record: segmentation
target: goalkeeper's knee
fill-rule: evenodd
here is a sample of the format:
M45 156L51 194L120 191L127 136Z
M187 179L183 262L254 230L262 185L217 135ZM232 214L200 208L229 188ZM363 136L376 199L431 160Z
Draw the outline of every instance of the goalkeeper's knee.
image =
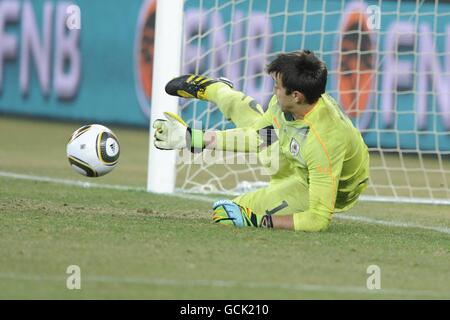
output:
M323 216L309 212L301 212L299 213L295 213L293 217L294 219L294 227L295 231L317 232L326 230L330 224L330 220Z

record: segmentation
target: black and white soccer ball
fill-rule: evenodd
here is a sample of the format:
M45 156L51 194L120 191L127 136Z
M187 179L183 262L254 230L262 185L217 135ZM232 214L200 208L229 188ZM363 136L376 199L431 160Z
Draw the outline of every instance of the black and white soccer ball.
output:
M120 149L119 142L115 134L107 127L97 124L90 124L82 127L76 130L72 135L67 145L67 157L72 168L77 172L88 177L97 177L102 176L112 171L117 164L120 154Z

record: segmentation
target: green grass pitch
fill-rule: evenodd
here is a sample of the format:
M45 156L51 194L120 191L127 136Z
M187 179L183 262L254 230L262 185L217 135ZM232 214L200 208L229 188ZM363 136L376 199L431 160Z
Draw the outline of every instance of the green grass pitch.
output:
M450 207L361 202L344 216L336 217L327 232L313 234L269 230L229 228L212 224L210 206L216 197L210 197L211 201L150 194L140 190L145 186L148 148L147 131L112 127L121 142L121 158L118 167L107 176L95 179L84 178L71 170L65 156L65 146L69 135L82 124L68 124L1 117L0 122L0 299L22 298L29 299L406 299L450 299ZM74 186L55 181L48 182L7 177L11 172L28 176L94 182L105 185L127 185L137 189L120 190ZM81 269L81 290L67 290L68 265L78 265ZM369 265L378 265L381 271L381 290L369 290L366 286ZM350 221L348 217L363 217L366 221Z

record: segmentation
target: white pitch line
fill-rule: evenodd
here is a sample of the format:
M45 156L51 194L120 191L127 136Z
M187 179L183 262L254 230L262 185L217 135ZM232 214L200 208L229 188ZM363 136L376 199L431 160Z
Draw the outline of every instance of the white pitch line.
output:
M136 187L121 185L109 185L77 180L65 179L31 175L0 171L0 176L10 178L22 180L26 180L42 182L46 182L67 185L80 187L87 188L101 188L119 190L144 191L145 191L145 188Z
M55 178L22 174L0 171L0 177L4 177L23 180L45 182L68 185L86 188L100 188L117 190L134 191L144 192L146 189L142 187L137 187L122 185L113 185L103 184L66 179ZM405 222L380 220L361 216L345 214L334 214L333 216L338 219L345 220L356 221L371 224L382 225L391 227L410 228L415 228L433 231L446 234L450 234L450 228L439 226L429 226ZM180 193L170 194L160 194L154 193L152 194L194 200L212 203L218 199L213 197Z
M192 280L178 279L156 278L128 277L124 277L89 275L85 275L81 279L82 283L89 282L95 283L151 285L158 286L197 287L229 288L266 289L275 289L302 292L321 292L345 294L358 294L381 295L389 294L403 296L443 298L448 294L446 293L439 293L432 291L422 291L406 289L391 288L387 288L376 290L370 290L362 286L330 286L313 284L289 283L274 283L246 282L227 280ZM60 276L39 275L27 274L20 274L12 273L0 273L0 279L28 281L58 281L65 282L67 278Z
M417 204L438 205L450 205L450 200L442 199L435 199L417 198L399 197L377 196L371 196L361 195L360 200L365 201L371 202L396 203Z
M133 186L104 184L92 182L75 180L67 179L56 178L15 173L11 172L0 171L0 177L12 178L14 179L44 182L60 184L85 188L98 188L115 190L132 191L144 192L147 188ZM197 195L189 195L189 197L185 197L184 195L173 194L159 193L153 193L151 194L160 195L197 200L208 202L212 201L210 197L203 196Z
M446 227L428 226L417 224L404 222L388 221L369 218L361 216L356 216L348 214L334 214L334 217L342 220L346 220L362 222L371 224L375 224L387 226L391 227L412 228L417 228L421 229L430 230L446 234L450 234L450 228Z

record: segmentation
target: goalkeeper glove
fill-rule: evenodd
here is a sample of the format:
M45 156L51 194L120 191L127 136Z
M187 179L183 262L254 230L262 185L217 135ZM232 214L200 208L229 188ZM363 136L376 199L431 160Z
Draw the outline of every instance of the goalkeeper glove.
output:
M165 91L170 95L182 97L187 98L197 98L203 100L208 100L208 97L206 93L206 89L211 85L215 83L222 83L227 85L231 88L233 88L232 82L226 78L221 77L217 79L209 78L201 75L187 74L173 79L166 84Z
M251 209L243 207L230 200L219 200L213 204L213 221L216 223L220 223L226 225L233 225L237 227L243 227L250 226L254 227L273 228L272 218L269 214L263 215L258 215L252 212Z
M204 134L202 130L196 129L192 129L186 124L182 118L175 114L170 112L164 112L164 114L167 119L158 119L154 121L153 126L155 130L154 137L154 144L156 148L164 150L169 150L186 148L190 148L192 152L204 149Z

